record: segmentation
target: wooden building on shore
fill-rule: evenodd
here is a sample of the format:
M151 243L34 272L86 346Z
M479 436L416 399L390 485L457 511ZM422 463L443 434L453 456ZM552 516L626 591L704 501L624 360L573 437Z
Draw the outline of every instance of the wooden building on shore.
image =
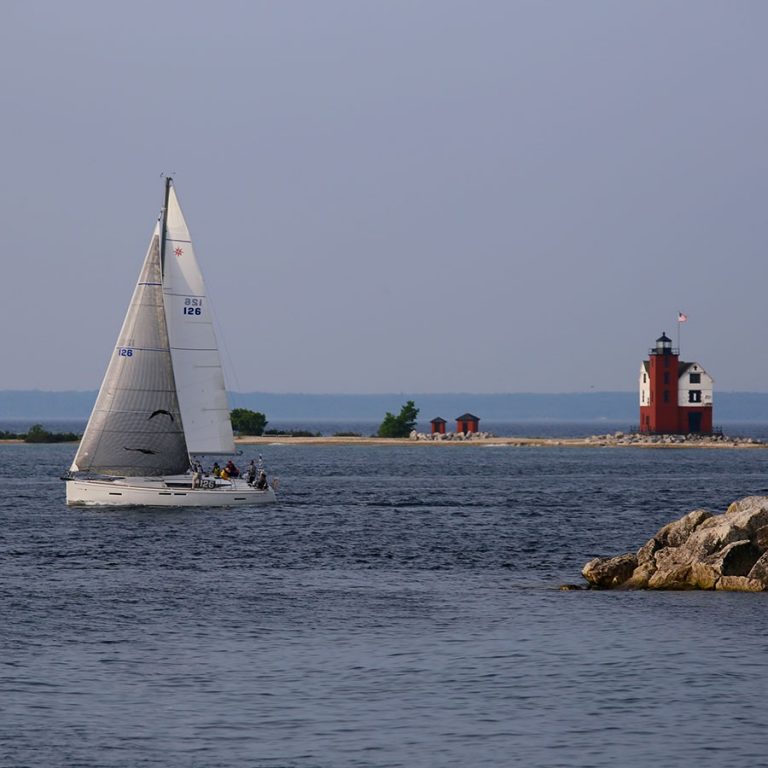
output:
M431 434L446 434L446 420L440 417L436 417L430 421L431 427Z
M467 434L479 432L479 418L469 413L466 413L456 418L456 433L463 433Z

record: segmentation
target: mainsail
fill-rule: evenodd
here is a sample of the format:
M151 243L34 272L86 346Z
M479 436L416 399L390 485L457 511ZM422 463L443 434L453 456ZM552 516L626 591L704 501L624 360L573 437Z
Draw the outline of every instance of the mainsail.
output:
M160 255L160 223L153 234L134 293L90 418L72 466L71 470L131 476L156 476L186 471L189 463L176 391L163 300Z

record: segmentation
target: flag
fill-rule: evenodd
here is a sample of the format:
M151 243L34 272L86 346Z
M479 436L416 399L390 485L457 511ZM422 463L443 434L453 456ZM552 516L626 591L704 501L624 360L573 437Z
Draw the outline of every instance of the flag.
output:
M686 322L688 318L686 314L679 312L678 315L678 320L677 318L678 323Z

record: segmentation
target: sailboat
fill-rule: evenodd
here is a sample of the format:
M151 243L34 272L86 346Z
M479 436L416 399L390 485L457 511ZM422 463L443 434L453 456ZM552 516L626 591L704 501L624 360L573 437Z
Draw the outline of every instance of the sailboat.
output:
M275 488L262 476L257 484L240 477L225 478L203 472L201 460L236 454L223 373L212 322L209 300L172 179L166 177L163 209L155 226L143 266L90 418L66 480L67 505L194 507L244 506L276 502Z

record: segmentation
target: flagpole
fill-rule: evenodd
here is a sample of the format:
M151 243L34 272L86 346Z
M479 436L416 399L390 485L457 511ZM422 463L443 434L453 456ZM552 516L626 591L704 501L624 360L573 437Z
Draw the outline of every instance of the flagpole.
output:
M680 355L680 350L681 324L687 321L687 315L682 312L678 312L677 323L677 333L678 355Z

